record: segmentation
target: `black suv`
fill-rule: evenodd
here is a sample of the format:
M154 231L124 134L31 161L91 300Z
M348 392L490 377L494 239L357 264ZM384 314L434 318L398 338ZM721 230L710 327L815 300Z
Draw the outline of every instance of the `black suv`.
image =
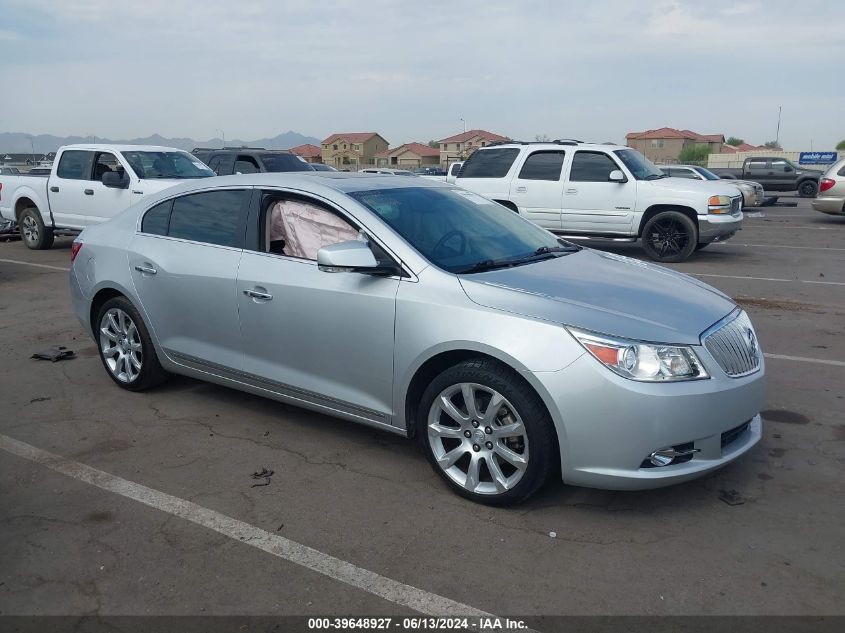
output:
M280 172L313 171L309 163L299 156L287 150L269 150L262 148L238 148L229 147L219 149L195 148L191 153L204 162L218 175L226 175L265 172Z

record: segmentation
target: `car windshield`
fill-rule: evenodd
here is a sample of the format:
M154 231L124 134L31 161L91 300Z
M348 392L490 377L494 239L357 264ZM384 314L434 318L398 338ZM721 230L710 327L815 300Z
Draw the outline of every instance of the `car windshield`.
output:
M122 153L132 169L140 179L195 179L215 176L215 173L197 158L186 152L176 151L130 151Z
M720 177L715 174L707 169L702 167L695 167L694 170L704 177L707 180L721 180Z
M293 154L262 154L260 158L268 172L283 172L306 171L314 171L310 164L302 158Z
M497 267L528 263L539 258L551 257L580 248L565 242L521 217L509 209L471 192L452 188L404 187L354 192L348 194L374 212L430 262L447 271L455 273L477 272Z
M664 178L667 176L644 156L636 150L630 149L621 149L614 152L637 180L653 180L659 178Z

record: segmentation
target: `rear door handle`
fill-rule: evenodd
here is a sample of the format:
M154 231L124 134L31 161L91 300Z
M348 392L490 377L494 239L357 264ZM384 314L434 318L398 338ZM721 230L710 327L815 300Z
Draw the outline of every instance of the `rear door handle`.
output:
M138 265L134 266L135 270L140 272L144 274L155 275L158 271L154 268L149 266Z
M516 192L519 193L526 193L527 191L527 187L523 186L519 186L516 188Z
M565 190L565 194L569 194L569 195L573 194L577 194L577 189L575 188L568 188Z
M242 292L247 296L253 299L263 300L268 301L273 299L273 295L265 292L256 291L256 290L247 289Z
M94 194L94 193L93 189L85 189L84 192L85 195L93 196Z
M51 192L59 192L59 187L57 186L51 186L50 189Z

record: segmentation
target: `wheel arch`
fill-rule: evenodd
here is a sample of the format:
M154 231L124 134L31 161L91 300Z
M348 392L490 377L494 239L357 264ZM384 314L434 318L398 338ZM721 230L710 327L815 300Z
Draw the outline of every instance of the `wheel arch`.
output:
M499 204L508 208L518 214L519 212L517 205L511 201L505 200L494 199L493 201Z
M28 195L23 195L15 201L14 208L14 212L15 218L18 223L20 222L20 217L23 212L25 208L33 207L37 209L40 214L40 210L34 200L32 200Z
M699 225L697 215L694 209L682 205L664 204L656 204L647 208L642 217L638 228L637 237L642 237L642 232L645 225L651 218L660 213L666 211L675 211L683 214L690 218L698 229Z

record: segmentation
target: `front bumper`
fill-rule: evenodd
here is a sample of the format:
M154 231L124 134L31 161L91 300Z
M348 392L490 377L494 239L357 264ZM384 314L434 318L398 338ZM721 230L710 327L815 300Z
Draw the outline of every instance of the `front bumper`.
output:
M612 373L589 354L585 354L565 369L556 372L534 373L553 402L561 454L562 479L569 484L608 489L632 490L660 487L696 478L724 466L749 450L760 440L762 427L759 414L765 402L765 368L762 362L758 371L746 377L733 379L727 376L704 348L696 349L712 378L705 380L669 383L647 383L628 380ZM688 461L661 467L644 467L644 462L652 452L668 447L686 445L698 449ZM741 432L730 433L747 422L749 426ZM731 440L723 446L723 439Z
M726 214L722 215L716 214L698 215L699 236L698 243L708 243L716 241L723 241L733 236L736 232L742 228L742 223L743 215L741 211L733 214Z
M813 209L823 213L835 215L841 215L845 214L845 197L826 197L822 196L814 199L811 202Z

